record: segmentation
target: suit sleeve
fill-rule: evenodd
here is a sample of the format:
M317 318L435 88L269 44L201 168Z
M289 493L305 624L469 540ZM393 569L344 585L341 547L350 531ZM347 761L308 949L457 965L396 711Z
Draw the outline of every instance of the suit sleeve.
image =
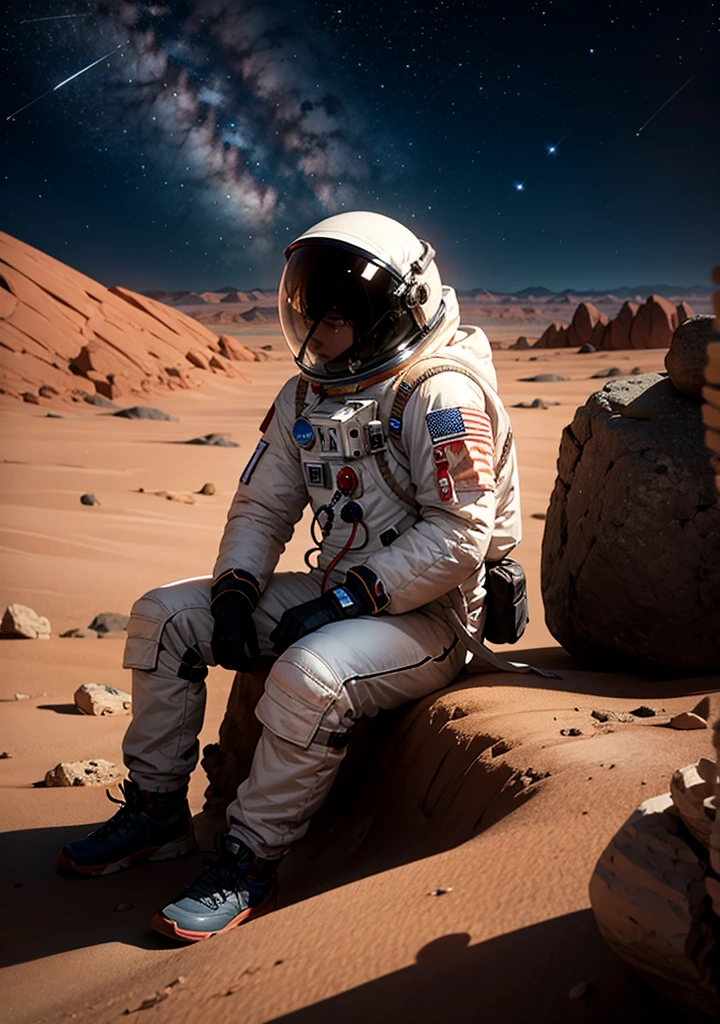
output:
M259 584L260 592L264 589L308 501L298 449L292 439L292 428L294 420L294 397L297 378L292 378L280 392L273 407L274 412L266 417L266 429L241 477L230 508L213 574L214 581L231 569L241 569L255 577Z
M390 600L388 612L400 614L422 606L448 593L476 573L485 559L493 532L496 509L494 466L495 439L484 393L472 380L461 374L446 372L431 378L418 388L408 403L403 420L403 443L409 456L411 476L421 508L421 518L391 545L371 557L366 564L380 579Z

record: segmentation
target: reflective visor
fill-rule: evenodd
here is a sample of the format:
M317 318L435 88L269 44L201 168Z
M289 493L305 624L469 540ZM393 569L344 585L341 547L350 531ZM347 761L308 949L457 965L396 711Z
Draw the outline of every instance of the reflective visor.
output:
M373 369L391 362L394 355L406 349L409 342L420 333L414 317L402 304L401 295L403 288L401 279L359 253L331 244L307 244L298 246L289 256L279 288L279 314L284 336L299 367L313 380L337 381L367 376Z

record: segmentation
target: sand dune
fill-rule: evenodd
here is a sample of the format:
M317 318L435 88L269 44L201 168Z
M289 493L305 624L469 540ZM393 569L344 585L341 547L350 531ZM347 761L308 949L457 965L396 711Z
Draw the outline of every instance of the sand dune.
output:
M671 770L711 752L709 732L675 732L654 723L597 726L589 713L597 706L628 710L642 702L670 712L691 708L703 693L720 691L720 678L658 680L593 671L564 655L544 626L539 586L540 545L561 430L598 383L589 377L611 361L623 369L661 370L664 351L589 354L496 351L500 390L508 406L538 397L561 403L547 409L512 409L521 469L525 537L518 552L530 579L531 622L515 656L559 669L560 682L467 674L442 693L400 713L402 744L390 742L389 722L366 723L366 741L354 747L331 803L281 868L280 910L212 942L179 951L146 930L150 914L200 870L200 857L75 884L55 874L56 848L112 811L103 791L34 789L32 784L59 760L95 756L118 762L126 719L90 719L72 712L72 692L83 682L103 682L127 688L119 640L58 639L60 631L88 624L98 611L128 612L134 597L159 582L210 572L229 501L257 435L258 423L293 366L288 358L244 366L253 383L209 375L200 389L167 393L157 402L178 422L137 422L117 419L89 406L46 402L64 418L46 419L45 410L0 396L3 469L0 528L3 568L2 603L26 603L53 623L51 641L0 642L0 748L13 756L0 762L6 919L13 927L0 974L7 1020L112 1022L152 998L142 1018L168 1022L434 1020L450 1015L457 1020L647 1021L661 1018L668 1006L611 954L596 932L586 891L592 869L607 840L644 797L667 790ZM215 740L232 677L219 668L210 672L208 710L202 743ZM215 431L230 432L240 448L189 447L178 442ZM300 568L308 540L305 520L282 558L281 568ZM198 770L190 787L193 810L200 812L205 779ZM196 495L192 506L154 496L151 489ZM568 380L548 383L522 382L520 378L550 371ZM581 1002L568 1000L568 990L583 980L591 987ZM94 492L101 504L88 508L78 502L81 493ZM210 497L195 494L209 480L217 487ZM213 822L203 822L206 848ZM583 735L561 736L571 726ZM268 340L263 330L250 343Z

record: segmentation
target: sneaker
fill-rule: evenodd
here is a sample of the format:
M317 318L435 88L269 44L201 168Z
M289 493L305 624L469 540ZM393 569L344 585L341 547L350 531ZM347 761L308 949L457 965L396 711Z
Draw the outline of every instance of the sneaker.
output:
M197 844L185 790L168 793L152 793L142 790L131 779L119 785L123 798L119 801L107 793L108 798L121 807L110 820L87 836L67 844L58 854L57 863L61 868L79 875L98 876L109 874L143 861L172 859L196 851Z
M277 860L264 860L255 855L242 841L229 834L217 836L215 842L217 858L196 881L189 885L177 901L166 906L152 918L151 926L165 936L182 942L191 943L225 931L275 908Z

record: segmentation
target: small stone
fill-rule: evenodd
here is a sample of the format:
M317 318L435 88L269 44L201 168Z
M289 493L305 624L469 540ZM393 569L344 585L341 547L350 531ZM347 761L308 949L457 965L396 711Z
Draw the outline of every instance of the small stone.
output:
M113 763L103 759L90 759L73 762L61 762L45 774L44 784L48 787L99 786L109 787L123 780L123 775L121 769Z
M568 997L571 1000L578 1000L584 997L588 992L589 986L586 981L582 981L569 990Z
M223 447L230 447L234 448L239 446L237 442L231 441L229 433L212 433L180 443L195 445L201 445Z
M94 630L83 627L74 627L60 634L60 638L83 638L98 639L98 633Z
M622 376L623 372L620 368L613 366L612 367L600 369L591 375L590 379L606 378L611 377Z
M589 343L585 343L578 350L577 354L588 354L596 352L597 350L595 346Z
M13 756L7 751L4 751L0 752L0 759L9 759Z
M521 378L520 380L523 382L550 383L555 382L564 382L570 380L567 377L551 373L539 374L529 378Z
M634 376L642 373L643 372L641 368L642 367L636 366L631 369L630 374Z
M146 406L135 406L119 410L111 415L118 417L139 420L168 421L178 422L177 417L171 416L158 408Z
M209 482L204 484L202 488L198 492L199 494L204 495L214 495L216 492L216 488L213 482Z
M692 712L684 711L674 716L669 723L670 727L680 730L688 730L703 729L707 727L707 721L700 716Z
M591 716L601 722L609 722L607 721L618 722L631 723L635 720L633 714L628 712L616 712L612 710L592 710Z
M113 909L117 912L121 912L128 911L134 909L134 903L124 901L117 904Z
M16 603L7 606L0 624L0 637L7 639L50 639L51 625L47 617L39 616L32 608Z
M14 701L24 701L30 699L28 694L22 693L14 693Z
M657 713L656 710L649 706L641 705L630 712L634 717L643 718L655 717Z
M81 504L88 506L100 505L100 503L96 496L92 493L85 493L81 495L80 500Z
M118 410L119 406L104 395L97 393L91 395L87 395L84 397L84 401L97 407L113 410Z
M58 418L56 419L65 418L61 415L53 412L47 412L46 414L46 418Z
M23 392L22 397L24 402L32 404L39 404L39 399L38 395L31 392Z
M76 706L83 714L95 716L124 715L130 714L132 706L132 698L130 694L107 685L94 683L89 683L81 685L74 693L74 702Z
M544 512L534 512L536 513L531 513L531 518L539 520L546 520L546 513Z
M129 615L122 613L106 612L97 614L89 625L89 629L101 633L105 633L125 630L129 621Z
M452 887L448 887L446 888L438 888L431 891L428 895L435 896L441 896L449 893L453 891Z
M582 731L578 728L572 727L574 728L565 728L560 730L560 734L564 736L578 736L582 735Z

